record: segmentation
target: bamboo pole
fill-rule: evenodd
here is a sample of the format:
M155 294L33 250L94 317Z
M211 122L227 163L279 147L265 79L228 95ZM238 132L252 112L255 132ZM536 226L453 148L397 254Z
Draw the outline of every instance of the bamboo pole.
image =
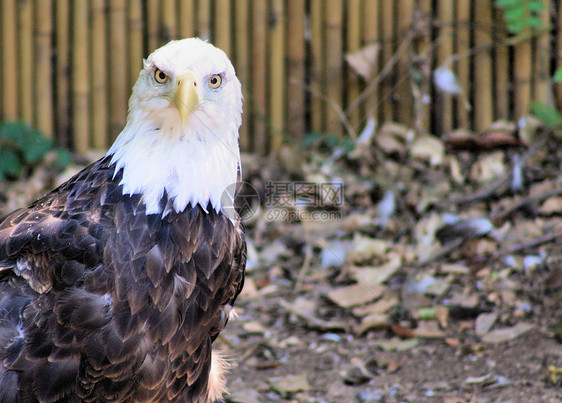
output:
M376 43L380 43L380 36L379 29L380 25L379 21L380 13L378 0L364 0L363 7L363 22L362 26L363 40L363 44L367 45ZM382 102L380 98L380 87L378 84L370 94L365 103L365 113L366 117L373 117L379 120L382 115L380 106ZM377 57L373 69L373 80L380 71L380 57Z
M472 83L470 79L470 62L471 58L469 54L471 46L471 30L473 24L471 18L471 0L458 0L456 3L456 33L455 37L456 41L456 53L460 56L456 63L456 74L459 85L462 89L465 97L471 104ZM457 120L456 126L467 129L471 126L470 117L471 113L465 106L463 102L456 102L455 116Z
M151 53L161 45L160 30L160 0L146 0L146 20L148 43L148 53Z
M550 70L550 55L552 54L552 50L550 47L551 37L550 30L542 33L539 36L533 39L534 44L533 48L535 53L533 58L534 62L533 75L533 99L537 101L544 102L552 105L553 99L553 95L551 87ZM550 25L550 2L545 0L545 10L541 11L540 16L543 26L546 27Z
M179 20L178 24L178 28L179 34L181 38L187 38L195 36L195 26L194 17L195 11L194 4L193 0L181 0L179 3L178 14Z
M452 23L454 18L454 4L449 0L440 0L438 9L439 29L439 33L437 51L437 66L453 70L453 64L445 64L453 54L454 34ZM436 92L437 101L437 105L438 114L436 115L437 123L436 125L438 134L447 133L451 131L453 126L453 108L451 95L442 91Z
M532 58L532 45L530 41L524 41L516 45L514 49L514 61L513 66L515 94L514 95L514 109L515 119L518 119L529 112L531 97Z
M72 19L73 24L72 77L72 122L73 130L74 148L77 152L82 153L86 152L89 147L89 131L90 127L89 123L89 77L88 54L88 4L87 0L76 0L73 2Z
M412 119L413 113L413 107L410 76L411 58L411 53L407 52L400 59L397 68L398 103L397 108L397 120L410 126L413 123ZM398 44L407 36L409 31L413 28L414 5L414 0L400 0L399 4L397 32ZM452 54L452 45L451 52Z
M558 3L557 5L556 16L557 25L556 34L556 44L557 48L555 50L557 55L560 55L562 52L562 4ZM559 109L562 108L562 83L557 83L555 86L556 104ZM562 69L562 58L558 57L556 60L556 65L557 69Z
M18 104L19 100L18 87L18 62L16 40L16 0L3 0L1 4L2 25L1 28L2 50L2 110L3 114L2 118L6 120L15 120L18 116Z
M292 0L287 3L287 102L287 129L288 133L293 140L300 141L305 133L306 129L305 120L305 102L306 98L305 87L305 66L306 60L305 37L306 11L305 6L305 0Z
M33 3L30 1L20 1L17 3L19 8L18 13L18 44L19 84L18 82L19 92L20 108L21 118L30 125L34 123L33 118L34 103L33 98L33 90L34 82L33 69L34 63L33 56L34 52L33 45Z
M35 11L36 31L35 47L36 73L35 89L34 100L36 104L37 118L37 127L41 131L48 137L53 137L53 103L52 66L51 61L52 49L51 36L53 31L52 20L52 0L42 0L35 3L36 7Z
M244 98L244 112L242 116L242 125L240 129L240 146L243 151L250 151L249 124L249 117L251 114L251 104L248 100L250 80L249 49L250 46L249 41L249 0L235 0L234 9L234 34L235 38L234 45L234 54L235 58L234 62L238 77L242 85L242 89Z
M109 119L110 125L110 134L112 139L116 137L123 127L126 119L127 111L127 103L130 89L128 88L127 49L126 12L126 0L112 0L109 3L109 30L110 36L109 63L109 67L110 111Z
M330 0L326 5L326 11L324 15L326 26L326 44L330 44L326 47L325 72L328 102L333 103L341 108L343 105L343 88L342 84L343 74L343 45L342 41L343 37L343 2L340 0ZM331 106L326 108L327 130L341 136L343 133L343 127L341 123L341 119L335 108Z
M127 88L131 89L138 77L139 73L143 66L142 62L144 55L143 43L144 23L142 13L142 0L130 0L127 2L128 8L127 12L128 16L128 32L129 36L127 44L128 58L128 65L129 69L128 76L128 83ZM175 19L175 15L173 15L174 21Z
M176 7L175 0L161 0L160 27L161 37L160 39L162 43L166 43L173 39L177 38L176 16L177 12Z
M196 12L197 12L196 22L197 32L197 36L202 39L207 40L211 40L211 21L210 23L211 15L211 7L210 0L199 0ZM257 2L262 4L262 1Z
M55 89L56 93L56 136L58 144L63 144L69 146L72 142L72 135L71 131L72 123L70 119L71 114L70 99L70 79L69 75L70 67L70 4L69 0L59 0L55 3L56 39L56 54L55 81L56 85Z
M270 68L270 80L269 78L270 89L268 114L271 123L270 130L270 140L271 138L270 153L275 154L279 151L283 141L286 105L285 103L286 99L285 92L287 86L286 81L285 70L285 22L283 0L273 0L271 4L270 17L270 49L271 49L269 62Z
M107 72L107 48L106 43L107 35L106 12L106 0L92 0L91 7L92 26L91 27L91 60L92 104L92 130L93 146L97 149L103 149L107 148L109 139L108 132L108 111L107 107L108 103Z
M503 19L503 10L496 7L494 10L494 44L494 95L495 117L501 119L510 119L510 100L511 98L510 93L511 83L509 74L511 70L509 48L505 44L507 37L505 27L505 22Z
M359 50L361 46L361 0L349 0L346 5L347 6L346 37L346 46L345 53L352 53ZM359 97L361 91L360 80L359 76L348 66L346 66L346 91L344 92L345 98L344 102L346 106ZM348 118L353 129L357 131L361 122L360 110L356 109L349 114Z
M232 34L231 30L232 28L231 24L232 18L230 7L230 0L215 0L215 15L214 19L215 23L214 28L214 44L225 52L229 56L231 56L231 44Z
M252 13L252 21L251 25L252 33L252 85L253 115L252 113L253 127L252 133L253 139L253 151L259 155L265 155L267 152L267 136L266 120L267 98L267 29L268 13L266 1L253 2Z
M394 21L396 21L394 14L395 10L395 4L391 1L383 1L382 4L381 15L383 23L382 24L382 48L381 46L382 66L386 65L391 58L392 58L396 48L395 45ZM389 75L382 80L381 95L383 118L387 121L391 121L395 119L394 95L397 90L396 85L396 69L392 69Z
M322 132L326 130L325 121L325 102L321 96L325 88L325 79L324 60L325 56L324 43L324 26L323 22L324 8L325 4L324 0L311 0L310 23L310 42L312 58L310 69L311 109L311 130L314 132Z
M491 124L493 119L492 82L492 64L491 53L489 49L482 49L486 46L491 44L492 15L491 4L488 0L475 0L473 3L476 28L474 36L474 48L483 48L474 55L474 98L478 101L474 103L475 130L480 131L484 130Z

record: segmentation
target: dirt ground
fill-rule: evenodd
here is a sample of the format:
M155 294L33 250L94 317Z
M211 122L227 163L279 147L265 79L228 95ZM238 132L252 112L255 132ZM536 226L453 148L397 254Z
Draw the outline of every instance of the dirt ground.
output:
M312 286L308 291L297 293L290 291L291 284L282 278L270 278L282 284L264 295L242 294L238 306L239 317L230 322L217 344L235 364L227 377L231 394L227 402L255 403L260 402L356 402L360 403L377 402L562 402L562 389L559 374L556 380L549 379L549 367L562 368L562 343L554 338L552 330L559 318L561 301L558 296L544 296L542 300L532 299L536 304L534 311L519 319L531 324L532 328L520 336L497 344L485 343L474 333L474 320L469 313L451 314L445 332L435 337L415 339L399 338L389 329L372 330L358 336L351 331L320 329L290 310L285 302L303 297L315 301L320 291ZM346 311L333 306L320 298L319 307L325 304L323 315L333 321L354 321Z
M228 376L228 386L232 395L226 402L331 402L448 402L562 402L562 387L550 384L547 379L547 365L562 366L562 346L540 327L515 340L497 345L477 346L474 351L460 347L451 347L442 340L425 340L411 350L402 352L380 350L378 340L389 336L384 332L371 334L366 338L340 334L332 340L325 338L326 334L295 327L272 332L263 336L243 336L242 322L247 318L245 314L230 324L224 338L230 341L229 350L232 360L237 363ZM271 387L270 380L286 379L300 382L302 376L307 380L310 390L282 395ZM287 347L277 345L279 340L296 336L300 345ZM366 375L357 370L357 362L367 363ZM392 373L385 367L385 362L400 366ZM253 302L242 302L242 306L252 312ZM349 377L355 378L356 385L349 385Z
M339 221L306 223L271 220L266 208L248 224L250 263L247 285L237 304L240 317L230 322L217 344L236 364L228 374L229 402L445 402L562 402L562 183L560 179L562 157L558 139L548 136L528 147L504 147L502 135L496 149L447 149L442 163L427 163L435 148L433 142L421 154L421 161L412 157L414 145L406 145L396 152L384 147L392 136L382 128L375 140L386 158L383 167L369 159L376 149L356 150L327 168L325 160L310 163L292 177L313 181L343 178L346 202ZM290 180L290 169L269 169L266 164L246 160L246 180L262 193L268 178ZM516 176L515 154L523 155L524 190L514 192L513 181ZM395 191L391 217L385 227L383 205L389 188ZM449 211L464 219L448 225L445 216ZM440 286L431 291L424 283Z

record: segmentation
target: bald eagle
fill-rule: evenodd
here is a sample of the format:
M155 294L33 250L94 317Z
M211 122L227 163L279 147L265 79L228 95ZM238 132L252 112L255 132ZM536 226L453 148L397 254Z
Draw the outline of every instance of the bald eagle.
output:
M241 85L226 54L205 41L193 38L170 42L147 57L131 94L127 124L105 156L29 206L9 214L0 221L0 402L206 402L219 400L224 390L224 361L210 347L230 318L232 306L243 286L246 250L243 225L238 217L226 211L229 197L224 197L225 189L236 182L240 167L238 136L242 110Z

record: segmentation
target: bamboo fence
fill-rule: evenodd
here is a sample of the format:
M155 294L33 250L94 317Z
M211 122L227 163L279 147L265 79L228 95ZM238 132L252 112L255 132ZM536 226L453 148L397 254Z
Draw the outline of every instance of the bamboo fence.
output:
M459 128L484 132L497 119L516 120L529 112L530 104L536 100L562 107L562 88L551 81L553 71L562 66L559 55L562 48L562 1L544 0L548 8L540 14L544 29L519 41L507 32L502 11L496 8L493 0L82 0L1 0L0 5L0 74L3 80L0 95L0 121L24 120L62 144L82 153L91 148L106 149L125 124L128 98L144 57L157 47L174 38L197 36L211 41L230 55L242 82L245 101L240 141L243 149L263 155L277 152L284 143L299 144L308 133L319 132L342 136L357 136L371 116L379 122L396 121L439 136ZM374 44L378 45L378 55L369 61L370 76L362 77L346 61L346 56ZM441 92L435 85L433 72L443 66L455 73L462 95Z

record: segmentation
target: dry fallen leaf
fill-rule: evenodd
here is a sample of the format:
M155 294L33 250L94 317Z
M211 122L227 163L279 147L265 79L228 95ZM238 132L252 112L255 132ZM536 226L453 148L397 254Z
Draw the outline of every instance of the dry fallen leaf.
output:
M251 389L241 389L243 390L238 390L228 394L228 401L234 403L261 403L262 401L260 394L257 390Z
M399 324L392 324L390 327L393 333L397 335L398 336L405 338L414 338L415 334L413 330L405 327Z
M369 315L362 319L361 323L356 326L354 330L357 335L361 335L369 330L374 329L379 329L388 327L390 323L388 315L379 313L375 313Z
M482 337L482 341L487 343L494 344L505 342L516 338L527 332L535 327L533 323L521 322L514 326L495 330L488 333Z
M434 321L419 321L417 326L413 332L415 337L424 338L444 338L445 334L439 327L438 323Z
M395 254L389 262L377 267L373 266L361 267L352 267L351 272L356 279L362 284L366 286L381 284L385 282L389 278L401 267L401 258Z
M347 255L347 260L351 262L358 263L364 262L376 257L380 258L384 257L388 247L388 241L381 239L367 237L356 234L353 240L353 244Z
M400 302L397 295L393 293L385 293L382 298L377 301L373 303L356 307L352 311L353 315L360 317L365 316L372 314L381 314L386 312Z
M442 142L438 139L432 136L423 136L418 138L411 144L410 149L410 153L413 158L424 160L429 162L431 166L435 167L439 165L443 162L445 148Z
M400 155L404 155L406 151L406 145L402 142L398 140L395 136L387 134L380 134L376 136L376 142L378 146L382 150L388 155L396 154Z
M447 328L448 324L449 314L449 309L445 307L441 306L437 307L436 308L435 314L437 321L438 319L439 325L443 328Z
M366 82L370 82L377 69L377 63L380 47L379 43L373 43L362 48L352 53L345 54L345 58L348 63Z
M547 199L540 207L538 211L540 214L547 215L560 214L562 211L562 196L557 196L559 197L552 197Z
M461 345L461 341L459 339L455 338L445 338L444 340L446 344L452 347L457 347Z
M479 315L476 319L475 324L475 332L477 336L482 337L488 333L497 320L498 314L494 312L490 313L483 313Z
M507 169L505 162L504 153L501 151L494 151L494 152L479 155L477 162L473 166L471 172L471 178L474 182L481 183L488 182L505 174Z
M293 394L299 392L307 391L311 389L311 387L308 381L306 374L300 374L298 375L291 375L286 377L280 378L271 378L267 381L271 388L278 393L283 397L289 397Z
M305 325L310 328L315 328L323 330L348 330L349 326L345 323L336 320L326 321L320 318L316 314L317 302L306 297L298 297L294 302L288 302L283 300L279 301L284 309L302 319Z
M341 307L348 308L369 302L381 296L386 288L379 285L366 286L362 284L356 284L333 289L327 294L328 298Z
M382 340L377 343L380 348L385 351L404 351L409 350L419 345L419 339L415 338L407 339L402 339L398 337L394 337L390 339L386 339Z
M261 324L259 322L253 321L245 321L242 326L245 332L249 334L264 334L267 332L267 328L266 328Z

